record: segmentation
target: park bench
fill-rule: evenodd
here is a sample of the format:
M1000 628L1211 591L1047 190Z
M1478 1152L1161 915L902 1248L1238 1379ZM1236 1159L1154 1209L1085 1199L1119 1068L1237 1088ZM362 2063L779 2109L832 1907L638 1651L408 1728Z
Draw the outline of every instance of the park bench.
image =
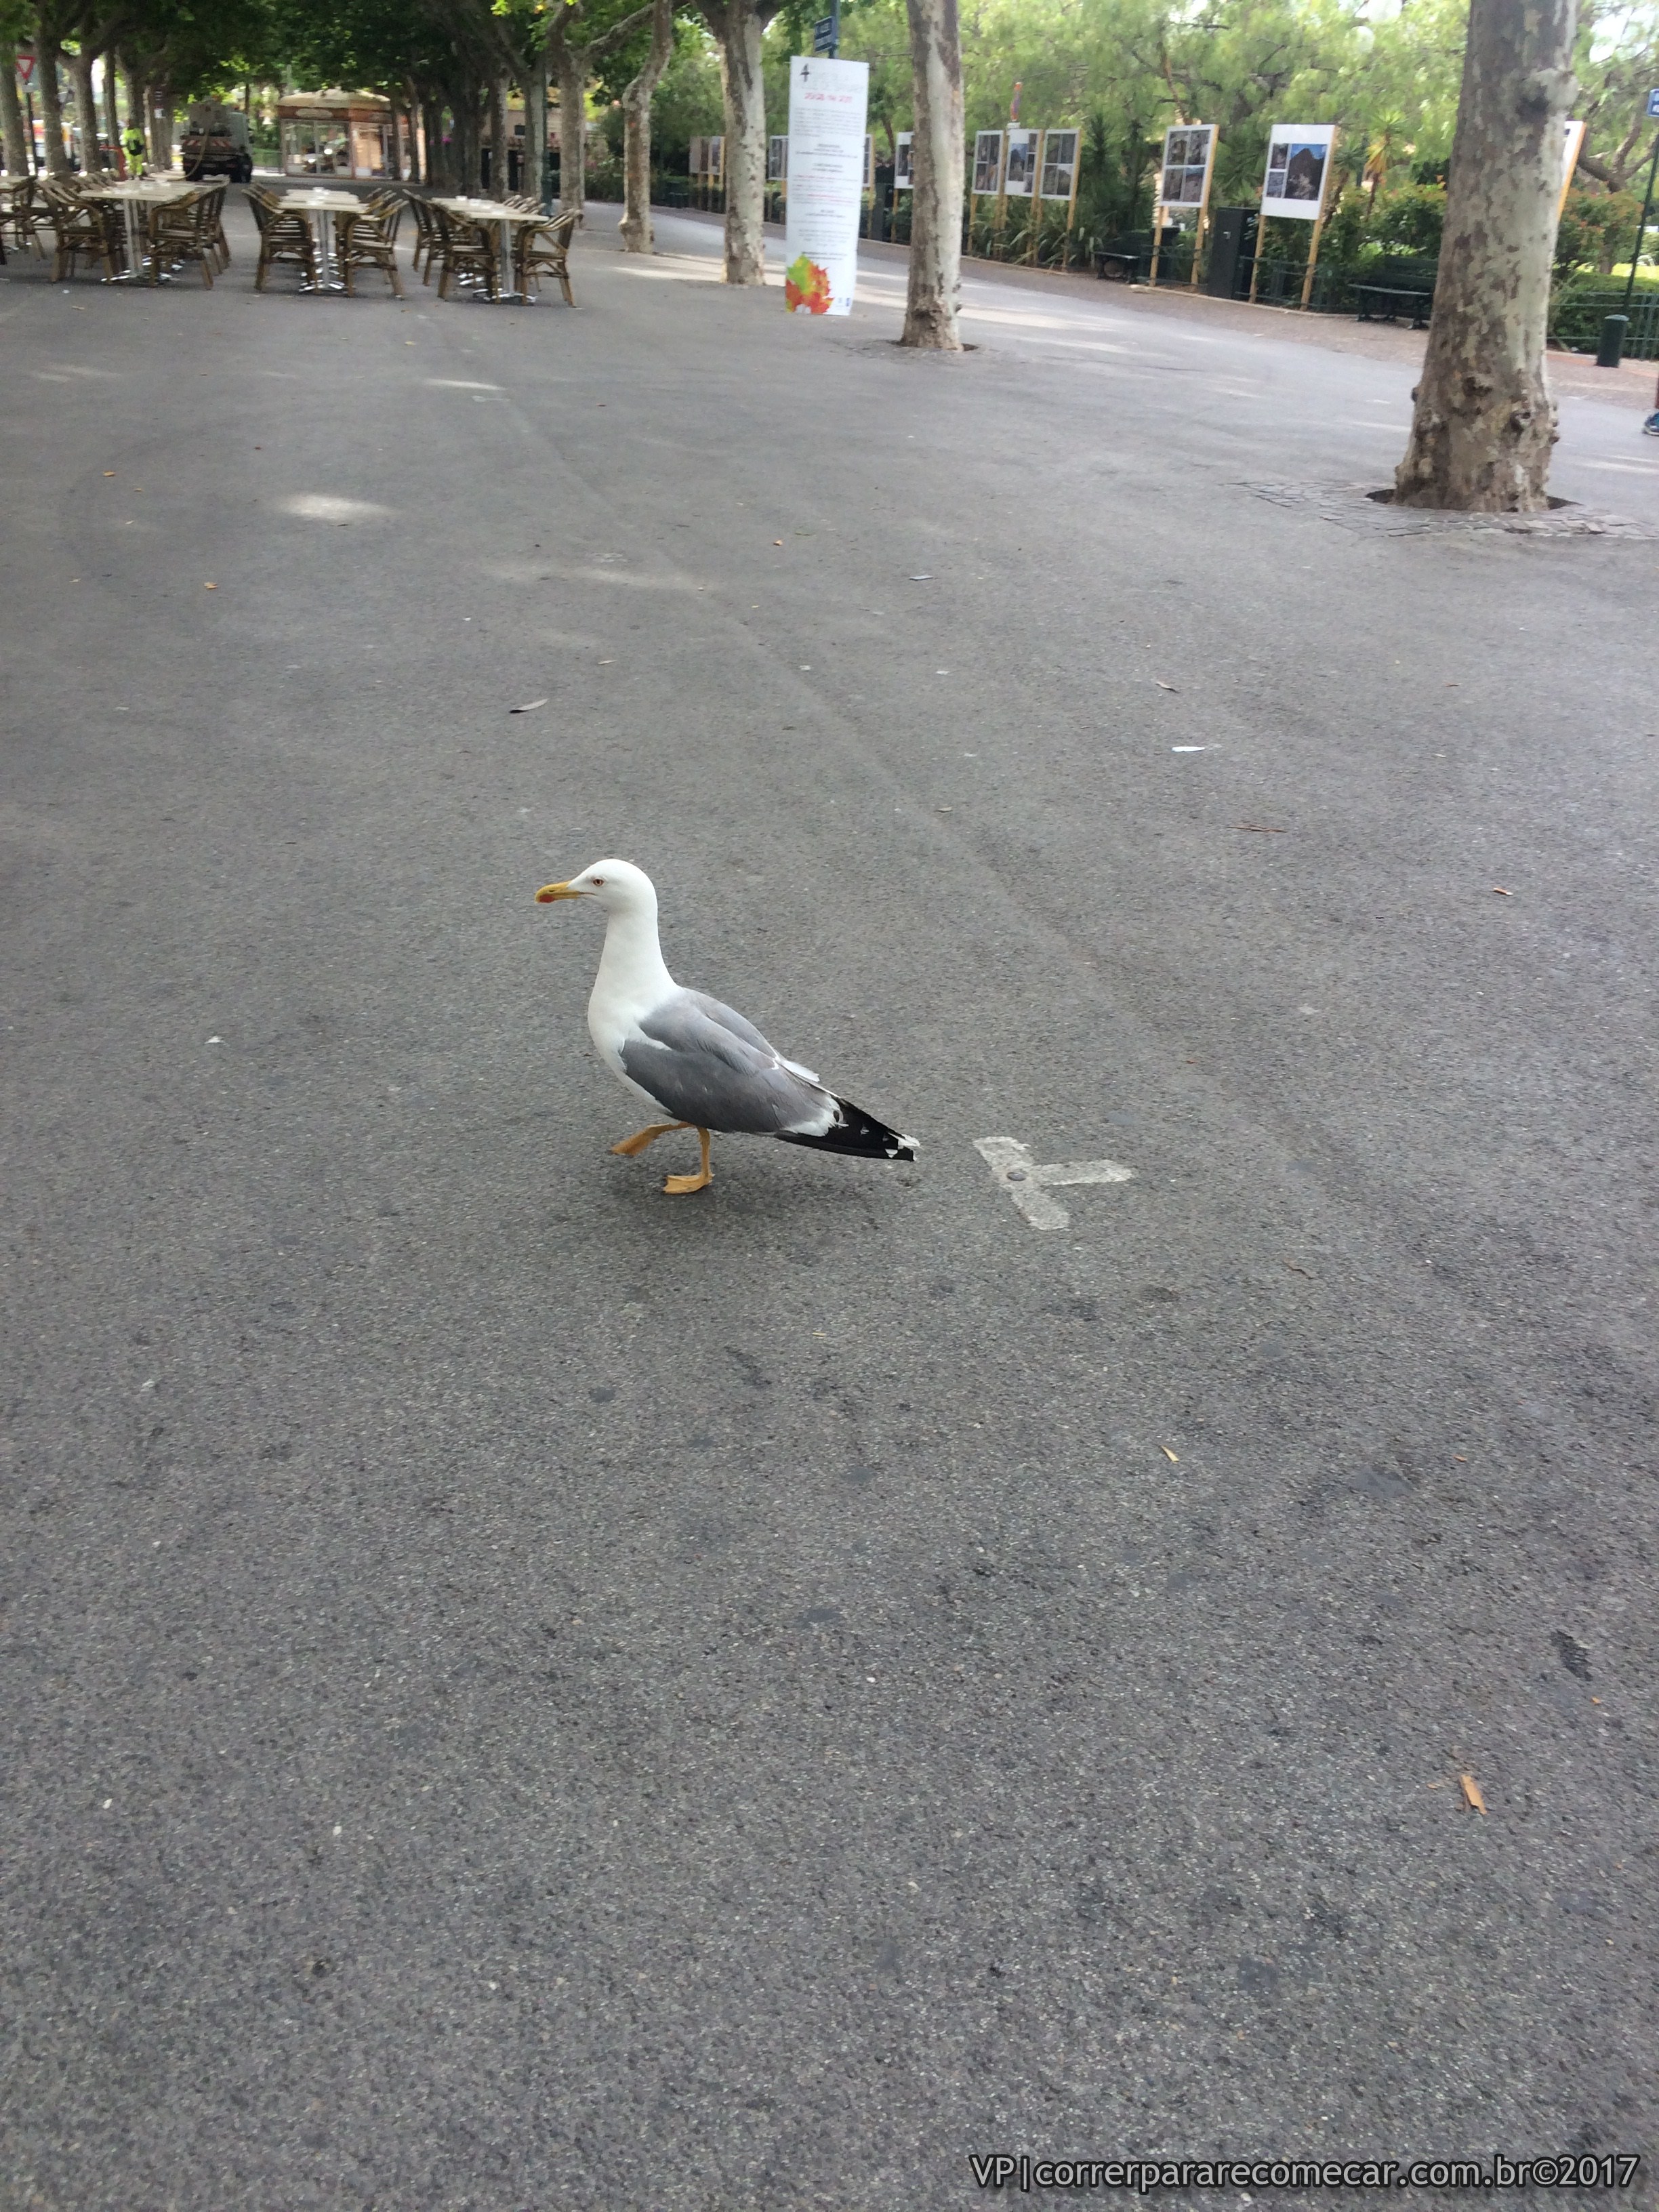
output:
M1126 234L1094 249L1092 258L1096 275L1103 279L1128 283L1134 282L1145 274L1150 260L1150 233Z
M1433 298L1437 269L1434 264L1402 262L1376 264L1364 282L1353 284L1358 319L1393 321L1408 314L1413 330L1426 328Z
M1103 279L1129 283L1146 282L1151 272L1152 252L1152 233L1150 229L1124 234L1093 248L1091 258L1095 274ZM1159 281L1172 280L1178 240L1182 234L1176 226L1164 226Z

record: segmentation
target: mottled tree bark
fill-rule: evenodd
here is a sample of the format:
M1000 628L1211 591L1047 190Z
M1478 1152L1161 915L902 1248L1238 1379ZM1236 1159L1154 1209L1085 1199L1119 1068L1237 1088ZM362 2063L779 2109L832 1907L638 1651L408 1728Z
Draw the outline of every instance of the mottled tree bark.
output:
M556 41L555 53L559 93L560 198L561 209L583 211L586 192L586 96L589 66L586 49L565 35Z
M15 70L15 47L9 41L0 52L0 132L3 136L4 167L12 175L28 175L33 168L21 100L18 94Z
M458 176L458 191L463 197L480 196L483 191L480 100L477 84L468 79L459 85L451 100L453 160Z
M84 38L75 53L67 58L75 94L76 125L82 173L90 179L97 177L101 168L99 152L97 107L93 91L92 76L93 53Z
M524 89L526 111L525 158L526 173L521 179L521 191L543 204L546 169L548 69L544 52L538 51L526 71Z
M1577 0L1472 0L1442 249L1428 343L1408 447L1396 472L1395 501L1406 505L1475 512L1525 512L1544 507L1550 450L1556 436L1555 410L1544 372L1547 309L1565 151L1564 121L1575 87L1571 64Z
M963 102L957 0L907 0L914 90L913 180L910 249L906 316L901 344L927 349L962 350L957 325L964 164Z
M150 167L158 173L169 173L173 166L173 96L171 84L153 82L146 86L145 131L149 146Z
M508 115L510 86L505 76L493 75L489 89L489 121L491 151L490 176L490 196L499 201L505 198L508 193L510 134Z
M622 97L624 128L624 215L619 228L626 252L650 253L653 241L651 217L651 111L654 93L672 57L673 47L673 0L654 0L651 48L640 71L626 88Z
M116 56L112 52L106 55L103 78L105 101L105 132L109 146L109 165L113 173L118 176L123 166L120 150L122 127L120 116L118 74Z
M70 174L70 166L64 143L64 124L58 73L61 52L56 39L43 34L37 41L37 63L33 82L40 94L44 128L45 155L48 174L61 178Z
M724 105L725 223L725 280L731 284L759 284L764 282L763 213L766 148L766 124L762 65L762 33L776 9L776 0L702 0L702 12L716 40L720 52Z

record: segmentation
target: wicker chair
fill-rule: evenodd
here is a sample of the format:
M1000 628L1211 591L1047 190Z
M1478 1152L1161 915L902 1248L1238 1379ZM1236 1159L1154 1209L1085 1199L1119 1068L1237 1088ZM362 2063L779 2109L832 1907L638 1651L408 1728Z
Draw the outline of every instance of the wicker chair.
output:
M378 214L367 210L361 215L344 215L336 218L337 258L348 295L355 295L355 273L362 267L380 268L388 275L393 294L401 299L404 295L397 264L396 242L402 214L401 198L393 198Z
M452 278L483 283L490 301L500 297L500 272L495 240L483 223L458 216L441 207L434 207L440 228L442 264L438 290L440 299L447 299Z
M260 187L249 187L246 195L260 234L260 248L256 276L256 290L264 291L270 268L277 262L295 263L301 268L306 283L314 287L319 282L315 241L309 224L302 215L285 212L279 199Z
M82 199L78 191L66 190L59 179L48 178L41 186L46 212L55 234L56 248L52 282L63 283L82 258L101 261L106 279L120 276L125 269L125 240L118 209L112 203Z
M213 242L221 270L228 266L232 258L228 240L224 229L222 213L228 187L222 184L213 188L208 196L212 204L210 220Z
M407 195L408 204L414 222L416 234L412 252L412 265L425 283L430 283L433 256L440 251L441 239L434 210L422 196L412 192Z
M7 210L0 220L11 225L14 239L20 250L29 246L44 259L46 248L40 237L40 207L38 180L32 176L22 179L13 190Z
M532 276L538 270L550 274L558 281L565 304L574 306L568 270L569 242L580 219L580 210L568 210L547 222L520 226L514 242L514 272L517 290L533 297Z
M149 209L147 258L150 283L158 283L164 271L194 260L201 268L205 289L212 289L218 252L216 239L223 190L196 193L187 199L158 204Z

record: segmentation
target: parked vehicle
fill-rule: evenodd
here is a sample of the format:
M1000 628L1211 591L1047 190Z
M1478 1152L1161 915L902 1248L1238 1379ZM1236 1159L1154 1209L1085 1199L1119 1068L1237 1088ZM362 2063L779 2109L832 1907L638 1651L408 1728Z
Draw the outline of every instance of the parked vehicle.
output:
M192 104L179 148L184 174L192 180L209 176L225 176L242 184L250 180L254 172L247 117L242 111L210 100Z

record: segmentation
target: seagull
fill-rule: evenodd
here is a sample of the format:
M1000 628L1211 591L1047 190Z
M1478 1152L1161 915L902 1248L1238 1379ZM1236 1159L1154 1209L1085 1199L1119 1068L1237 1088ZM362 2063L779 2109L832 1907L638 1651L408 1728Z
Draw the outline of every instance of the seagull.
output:
M701 1168L696 1175L670 1176L662 1187L668 1195L690 1194L710 1186L710 1137L714 1132L761 1134L824 1151L889 1160L915 1160L916 1140L894 1131L826 1088L814 1072L780 1054L750 1021L712 996L676 984L659 950L656 887L641 869L623 860L601 860L569 881L546 884L535 893L538 902L591 898L606 915L606 934L588 1007L588 1029L601 1058L629 1091L672 1119L653 1122L611 1147L614 1154L631 1158L671 1131L695 1129L701 1146Z

